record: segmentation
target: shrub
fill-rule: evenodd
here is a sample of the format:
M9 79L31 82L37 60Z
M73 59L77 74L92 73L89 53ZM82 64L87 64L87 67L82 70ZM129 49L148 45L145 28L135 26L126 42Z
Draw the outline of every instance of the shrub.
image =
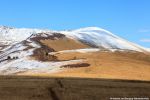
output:
M47 57L49 55L47 51L45 54Z
M6 58L9 60L12 58L9 56Z
M76 55L73 59L74 60L76 60L77 59Z

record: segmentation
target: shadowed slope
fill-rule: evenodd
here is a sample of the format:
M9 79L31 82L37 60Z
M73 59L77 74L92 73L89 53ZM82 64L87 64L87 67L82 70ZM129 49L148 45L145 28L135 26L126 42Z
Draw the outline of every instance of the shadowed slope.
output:
M36 77L16 76L1 76L0 79L0 99L3 100L108 100L112 97L117 97L124 98L122 97L131 98L137 97L142 98L146 98L150 97L150 82L148 81L133 81L127 80L129 81L121 80L111 80L101 79L97 79L69 78L54 78L40 77Z

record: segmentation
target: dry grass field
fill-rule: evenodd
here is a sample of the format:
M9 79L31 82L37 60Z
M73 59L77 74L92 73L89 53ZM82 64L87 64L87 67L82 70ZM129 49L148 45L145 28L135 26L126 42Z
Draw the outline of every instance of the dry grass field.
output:
M22 73L17 74L19 75L26 75L43 76L47 76L66 77L77 77L96 78L117 79L121 79L140 80L150 80L150 73L149 75L150 69L150 56L142 53L134 52L113 52L115 53L109 52L100 52L84 53L73 52L69 53L61 53L54 55L57 56L57 59L62 60L70 60L75 58L76 59L83 59L83 63L86 63L90 65L90 66L85 67L81 67L69 68L69 65L67 69L66 67L62 70L56 73L49 74L45 73L35 74L32 70Z
M136 97L143 98L149 98L150 96L150 82L148 81L141 81L121 80L103 79L75 78L57 78L53 77L53 78L46 77L16 76L0 76L0 100L110 100L111 97L116 97L121 98L125 97L132 98ZM150 99L145 99L148 100Z
M43 40L39 41L48 47L52 48L56 51L66 50L81 49L86 48L90 48L90 46L84 44L78 41L71 39L64 37L66 38L61 38L57 40L50 40L52 39Z

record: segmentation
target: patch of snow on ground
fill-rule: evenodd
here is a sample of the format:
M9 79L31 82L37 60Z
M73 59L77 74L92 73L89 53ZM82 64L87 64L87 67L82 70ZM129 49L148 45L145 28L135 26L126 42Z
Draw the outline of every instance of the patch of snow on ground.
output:
M150 52L150 48L144 48L149 52Z
M58 72L64 69L60 67L64 65L73 64L81 63L84 61L82 60L70 60L68 61L54 62L44 62L44 65L45 63L46 65L47 66L40 67L34 68L36 69L28 70L32 72L32 74L35 73L53 73ZM43 62L40 62L42 63L43 63Z
M120 49L112 49L106 50L98 48L87 48L85 49L80 49L68 50L64 50L56 52L50 52L49 55L52 55L64 53L72 53L76 52L83 53L98 52L98 51L105 52L109 52L122 51L128 51L130 50Z
M34 47L35 48L39 48L42 47L34 42L32 42L27 45Z
M23 59L20 59L7 63L4 65L0 67L0 73L2 74L6 74L4 75L9 74L14 74L18 72L31 70L31 69L35 71L35 72L48 71L50 73L55 71L56 73L60 68L62 66L68 64L72 64L81 62L81 60L72 60L68 61L54 62L43 62L34 60L30 60L26 58L21 58Z
M98 48L88 48L84 49L80 49L68 50L64 50L56 52L51 52L48 54L53 55L59 53L68 53L77 52L82 53L95 52L100 51L100 49Z

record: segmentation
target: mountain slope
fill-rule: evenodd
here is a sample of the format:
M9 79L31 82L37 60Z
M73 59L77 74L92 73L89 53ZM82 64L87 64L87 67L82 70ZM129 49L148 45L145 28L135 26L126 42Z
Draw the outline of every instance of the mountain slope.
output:
M77 39L94 47L99 47L105 49L111 50L112 49L117 49L130 50L142 52L146 51L147 50L142 47L130 42L119 37L115 35L110 32L100 28L96 27L86 27L88 28L83 28L72 31L65 32L67 31L61 32L73 38Z
M4 27L0 27L0 36L1 34L0 41L0 74L14 74L24 72L31 70L35 73L49 73L62 70L62 66L75 66L73 67L80 66L90 66L91 62L89 61L87 56L79 56L83 54L87 55L89 54L87 53L94 54L98 52L103 52L110 53L120 52L130 54L127 52L131 52L133 53L137 52L138 53L136 54L141 56L136 58L144 58L142 59L147 65L147 61L149 61L149 57L145 54L150 51L149 50L121 38L115 35L114 35L110 32L100 28L94 27L90 27L69 31L55 31L47 30L33 29L21 28L21 29L6 27L2 26ZM123 56L125 55L120 55ZM91 58L92 60L92 55Z
M76 39L93 47L98 47L104 49L120 49L131 50L138 51L143 52L141 51L148 50L144 48L128 41L121 38L117 36L106 30L96 27L86 27L88 28L83 28L71 31L60 31L57 33L61 33L65 35L70 38L70 37ZM32 35L33 34L44 33L55 32L53 31L47 30L33 29L19 28L21 29L5 27L3 26L4 27L0 27L0 35L1 33L0 42L1 43L5 41L6 42L17 42L22 41L26 39Z
M52 49L54 48L49 48L41 43L40 44L40 40L47 39L58 39L65 35L57 33L50 32L48 33L41 33L33 34L25 40L22 41L15 44L11 45L4 50L1 51L4 51L0 53L0 74L5 74L3 75L10 74L18 73L33 69L37 69L37 72L39 68L45 69L46 70L50 73L60 70L60 66L66 65L67 64L71 64L81 62L80 60L62 61L57 61L56 63L55 59L51 59L51 57L55 57L50 55L45 55L46 52L49 52L56 51Z
M0 32L1 38L0 36L0 41L7 41L11 43L12 42L18 42L22 41L26 39L33 34L35 34L45 32L49 32L49 30L45 30L35 29L19 28L13 28L5 26L0 26Z

